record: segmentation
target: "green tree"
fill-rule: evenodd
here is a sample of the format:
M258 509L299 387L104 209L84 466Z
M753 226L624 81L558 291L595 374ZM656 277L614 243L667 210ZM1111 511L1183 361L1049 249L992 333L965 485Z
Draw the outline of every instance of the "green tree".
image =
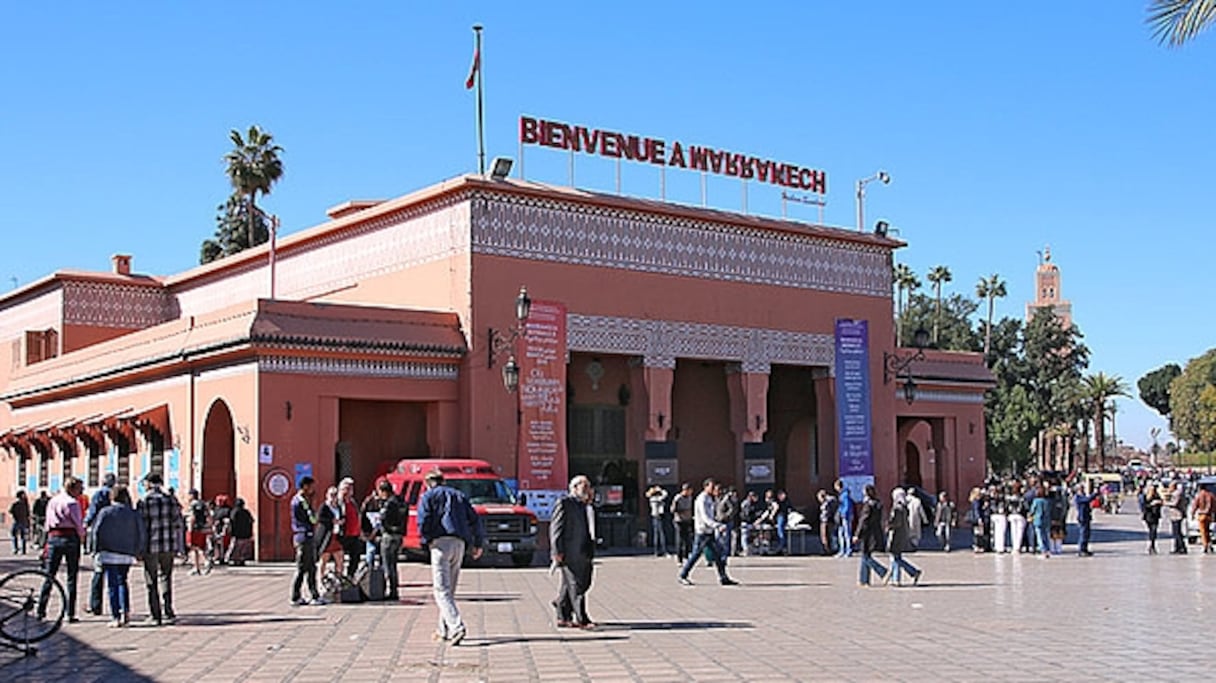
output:
M1194 38L1207 29L1216 21L1216 0L1152 0L1148 8L1148 16L1147 21L1151 27L1153 36L1163 43L1173 47L1179 46Z
M900 322L902 339L912 339L915 331L919 328L928 329L936 323L939 331L939 340L931 346L945 350L968 351L981 351L982 341L972 324L971 320L978 308L978 304L974 299L953 294L939 302L923 294L912 294Z
M1112 410L1113 402L1108 405L1108 400L1121 396L1128 396L1128 386L1120 376L1116 375L1108 376L1101 372L1083 378L1083 385L1086 400L1094 407L1094 416L1093 421L1096 447L1098 448L1100 461L1104 468L1106 456L1105 421L1108 411Z
M1022 380L1027 386L1041 420L1041 429L1050 429L1068 422L1073 411L1082 371L1088 366L1089 350L1081 341L1082 335L1075 325L1066 328L1048 307L1036 311L1026 326L1023 337L1023 360L1026 370ZM1041 457L1044 447L1041 439L1036 451Z
M921 283L915 274L907 264L898 264L894 270L893 280L897 290L897 346L902 344L902 336L903 327L901 323L903 319L907 296L920 287Z
M934 318L932 329L932 340L934 344L939 344L939 326L941 315L942 301L942 297L941 293L943 284L952 281L952 274L948 267L939 265L932 268L927 275L928 281L934 285L935 298L937 302L936 315Z
M1169 363L1146 374L1137 381L1137 386L1140 399L1164 417L1170 418L1170 386L1172 381L1182 373L1181 367L1174 363Z
M977 284L976 291L977 297L987 301L987 316L986 320L984 350L985 361L991 364L990 358L991 336L994 312L994 302L996 298L1002 298L1007 295L1006 284L996 273L987 278L981 278Z
M985 412L987 417L986 434L988 457L992 469L997 472L1018 472L1026 469L1032 454L1031 444L1040 428L1041 420L1032 397L1025 386L1017 384L1011 385L998 383L997 387L988 393Z
M1189 450L1207 451L1216 449L1216 347L1187 362L1179 376L1172 381L1170 387L1170 409L1172 430L1176 436L1185 441Z
M226 171L233 188L238 194L247 199L246 213L248 233L247 243L252 247L260 243L256 238L255 218L259 213L256 207L257 193L265 195L270 193L273 186L282 177L284 170L280 155L283 149L273 142L273 136L257 126L251 125L245 137L236 129L230 130L230 138L235 148L225 155Z
M228 198L224 204L217 206L216 230L212 239L203 240L200 250L200 264L205 264L223 257L240 252L250 247L248 229L249 217L247 211L248 206L241 195L235 194ZM254 217L254 237L257 244L267 241L269 237L269 221L262 212L258 211Z

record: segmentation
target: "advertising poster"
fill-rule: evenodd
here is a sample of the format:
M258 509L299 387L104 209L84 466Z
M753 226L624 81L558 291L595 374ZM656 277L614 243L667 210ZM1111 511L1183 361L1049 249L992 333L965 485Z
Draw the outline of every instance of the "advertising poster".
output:
M549 491L564 492L567 487L566 412L566 308L562 303L534 300L520 340L518 362L520 366L519 397L520 419L518 476L520 491L529 492L529 506L536 497L531 492Z
M839 443L839 474L855 500L863 499L863 487L874 482L871 423L870 381L868 351L868 322L864 320L837 319L835 326L835 380Z

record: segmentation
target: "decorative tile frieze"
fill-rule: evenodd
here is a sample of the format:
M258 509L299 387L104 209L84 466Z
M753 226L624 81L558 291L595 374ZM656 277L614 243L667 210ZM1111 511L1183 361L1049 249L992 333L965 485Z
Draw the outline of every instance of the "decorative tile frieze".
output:
M86 325L131 329L142 329L163 323L176 317L177 311L175 299L162 287L154 284L140 285L113 282L69 281L63 283L63 312L65 324Z
M454 380L458 379L458 366L453 364L347 359L292 357L285 356L267 356L258 358L258 368L260 372L369 377L382 378Z
M833 335L680 321L653 320L568 313L567 318L568 348L573 351L609 353L623 355L641 355L646 367L674 368L676 358L691 358L740 362L743 372L768 373L772 364L779 364L832 367L834 359Z
M827 238L823 236L776 231L709 221L592 206L559 200L493 194L472 213L472 250L476 253L729 281L883 297L891 297L889 250L883 247Z

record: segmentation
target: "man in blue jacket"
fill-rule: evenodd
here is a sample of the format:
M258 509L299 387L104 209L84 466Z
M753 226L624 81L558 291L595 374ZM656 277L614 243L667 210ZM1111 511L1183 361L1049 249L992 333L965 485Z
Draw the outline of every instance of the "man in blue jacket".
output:
M317 552L314 541L317 516L313 509L312 499L315 480L310 476L302 476L298 483L298 492L291 500L291 518L292 540L295 551L296 569L292 587L291 606L297 606L307 604L302 597L302 584L307 582L312 598L312 605L322 605L326 602L320 595L317 586L316 575Z
M1078 485L1075 490L1074 501L1079 529L1078 555L1084 557L1093 556L1089 550L1089 543L1091 535L1092 517L1092 504L1097 497L1097 493L1086 494L1082 485Z
M464 493L445 484L444 474L436 469L428 473L425 478L427 489L417 504L417 524L423 544L429 548L434 596L439 610L439 625L435 638L448 641L453 645L459 645L466 635L466 629L454 599L461 565L467 545L472 547L471 556L476 561L482 554L483 533L480 518Z

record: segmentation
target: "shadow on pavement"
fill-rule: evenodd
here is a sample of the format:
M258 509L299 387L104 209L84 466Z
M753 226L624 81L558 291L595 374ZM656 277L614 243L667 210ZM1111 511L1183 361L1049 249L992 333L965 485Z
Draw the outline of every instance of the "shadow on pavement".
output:
M749 580L742 582L742 585L748 588L785 588L808 587L825 587L833 585L826 582L817 582L813 583L803 582L758 582Z
M177 626L213 626L254 625L274 623L291 623L324 622L325 618L321 616L302 616L296 617L280 616L250 613L208 613L183 616L179 616L176 622Z
M461 594L458 599L463 602L481 602L485 603L508 602L518 601L520 599L519 594L510 593L512 594L479 594L467 595Z
M465 640L461 647L490 647L494 646L524 643L551 642L613 641L621 641L628 640L628 635L581 635L583 631L571 630L568 635L555 634L551 635L540 635L530 636L526 635L497 637L469 638ZM608 630L604 627L599 630Z
M24 656L20 653L4 649L0 651L0 680L16 681L23 680L33 681L44 680L81 680L79 672L88 671L87 680L151 683L156 679L145 676L110 658L103 653L61 631L37 645L38 649L35 656Z
M701 621L624 621L622 622L599 622L599 630L608 631L627 630L631 631L660 630L693 630L716 629L748 629L755 628L751 622Z

